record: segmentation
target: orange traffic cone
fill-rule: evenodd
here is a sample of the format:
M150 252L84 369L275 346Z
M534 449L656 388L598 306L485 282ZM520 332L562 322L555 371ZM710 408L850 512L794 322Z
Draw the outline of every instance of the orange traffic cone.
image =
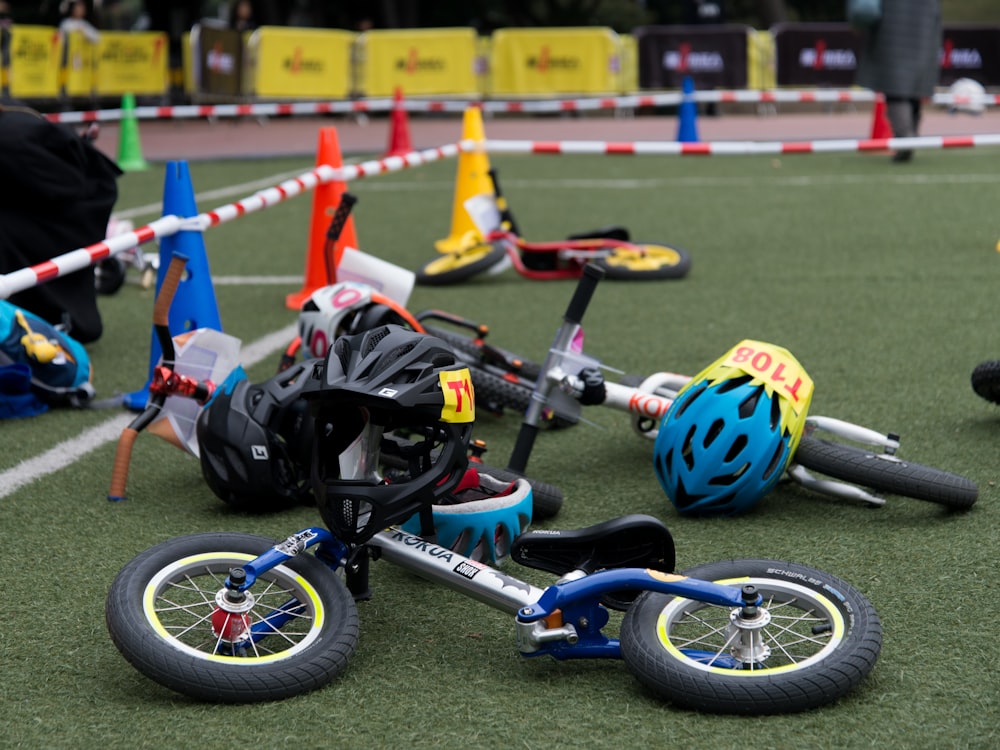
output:
M286 296L286 308L299 310L302 304L316 289L336 282L336 268L345 247L358 247L353 219L349 216L334 246L334 256L332 260L326 257L327 232L330 222L330 216L339 204L346 189L346 183L342 181L333 181L316 186L314 190L310 228L309 245L306 260L304 284L299 291ZM331 126L320 129L316 161L316 166L327 165L338 168L343 166L342 157L336 127Z
M413 150L410 136L407 113L403 104L403 95L401 87L395 87L394 104L391 114L389 146L383 157L398 156L403 155Z
M444 253L460 250L467 242L468 232L478 232L477 226L464 205L468 199L480 195L494 195L494 189L492 181L489 175L490 167L488 156L483 149L475 151L463 151L459 154L456 178L456 187L454 196L451 229L449 236L435 242L436 249ZM463 122L462 141L485 142L485 138L480 107L470 106L464 111Z
M887 117L885 98L883 94L877 94L873 110L873 116L870 137L870 139L875 140L887 139L893 137L892 129ZM882 150L881 153L886 153L886 150Z

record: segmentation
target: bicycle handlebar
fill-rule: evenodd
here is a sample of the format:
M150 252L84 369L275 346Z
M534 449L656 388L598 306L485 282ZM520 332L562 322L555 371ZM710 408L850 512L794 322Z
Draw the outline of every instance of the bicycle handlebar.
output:
M139 432L151 423L161 409L166 398L166 394L162 392L151 392L150 400L146 407L122 432L119 439L113 464L111 481L107 497L110 501L120 501L126 499L126 488L132 449ZM187 257L179 254L174 254L165 274L163 282L154 302L153 324L163 355L164 367L172 371L174 367L175 351L169 329L169 311L186 266Z
M518 473L524 473L538 430L538 425L554 384L549 375L559 365L564 354L568 351L598 284L605 274L604 270L592 264L586 264L563 317L563 323L558 330L544 362L532 393L531 398L519 431L507 468Z
M605 276L605 270L591 263L584 266L582 274L564 316L564 320L575 325L579 325L595 291L598 283Z

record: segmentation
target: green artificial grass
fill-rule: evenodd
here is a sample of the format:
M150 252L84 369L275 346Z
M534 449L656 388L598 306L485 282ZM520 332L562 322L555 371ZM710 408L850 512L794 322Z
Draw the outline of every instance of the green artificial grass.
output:
M651 472L652 443L633 434L626 415L595 406L583 414L591 422L538 436L527 473L562 488L567 501L559 515L538 527L577 527L633 511L662 517L675 534L679 568L727 557L789 558L824 569L851 582L872 600L884 624L884 652L869 679L838 704L804 714L756 719L703 715L666 706L640 687L621 662L528 660L518 656L510 617L381 562L372 565L373 600L361 604L359 649L343 676L323 690L274 705L227 707L201 704L165 690L133 670L116 651L104 629L104 596L117 571L139 551L174 535L211 530L246 531L280 538L320 520L312 507L256 517L234 513L209 492L195 459L150 435L139 435L131 466L128 502L105 501L115 446L110 442L69 466L0 498L5 584L0 620L0 695L7 726L0 747L186 747L237 741L241 746L436 747L745 747L828 747L987 748L998 743L994 569L998 536L996 464L1000 411L971 392L968 375L978 362L1000 357L994 310L999 275L996 150L920 151L911 165L890 165L885 155L857 154L772 157L493 157L524 237L541 241L616 222L638 239L680 245L693 255L693 272L683 280L651 283L601 282L584 320L587 353L626 373L696 372L745 337L789 347L817 383L811 411L902 435L902 456L975 479L980 500L969 513L950 513L933 504L895 497L878 510L781 484L747 515L723 519L682 519L671 507ZM204 239L213 278L258 274L297 279L296 283L215 285L224 329L248 343L296 321L283 296L299 287L307 252L311 197L304 195L207 231ZM363 250L411 270L434 257L433 242L448 235L456 165L452 161L352 182L358 240ZM575 283L529 281L509 271L452 287L414 289L409 308L438 307L489 324L494 343L539 362L544 357ZM139 388L147 375L152 294L131 281L115 295L100 299L106 334L90 348L100 398ZM122 411L56 411L3 425L0 474ZM190 164L197 193L313 167L308 159ZM518 417L481 415L475 432L488 442L487 460L504 466L517 435ZM122 177L120 211L160 201L163 166ZM277 366L278 352L249 369L251 379L266 379ZM217 208L249 192L197 200L200 211ZM512 565L509 572L543 586L550 578Z

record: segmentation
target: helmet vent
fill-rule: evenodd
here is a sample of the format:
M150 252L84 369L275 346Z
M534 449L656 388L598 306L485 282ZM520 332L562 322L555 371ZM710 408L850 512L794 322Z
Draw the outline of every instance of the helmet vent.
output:
M709 448L723 431L725 427L725 421L722 419L715 419L708 429L703 441L703 445L705 448Z
M749 382L753 379L752 376L744 374L740 376L728 378L720 384L717 390L720 393L727 393Z
M740 405L738 411L740 419L748 419L752 417L756 409L764 389L758 386Z
M781 420L780 398L771 398L770 421L771 430L778 430Z
M746 435L741 434L736 437L726 454L725 461L729 463L735 460L746 448L748 443L748 439Z
M349 364L351 351L349 343L344 338L339 338L334 341L333 352L339 360L341 372L347 372Z
M689 508L699 501L702 497L690 494L684 486L683 480L679 480L675 489L674 495L671 499L677 508L684 509Z
M386 336L390 335L390 330L384 327L382 328L371 331L371 335L366 338L364 342L364 348L360 353L362 357L368 356Z
M431 361L432 365L437 368L450 366L455 364L457 360L452 352L440 351L434 354Z
M745 463L736 470L728 474L715 476L710 479L708 484L712 486L728 486L736 483L741 477L750 467L750 463Z
M689 471L694 469L694 452L692 449L692 442L696 429L693 425L689 430L683 442L682 447L681 455L686 467Z
M775 446L775 451L769 462L763 475L764 480L769 480L775 472L780 472L784 469L785 446L784 440Z
M373 377L389 368L394 362L404 357L416 347L416 340L412 340L409 342L399 346L382 355L374 369L372 371L371 376Z
M698 386L687 393L677 406L674 415L675 418L679 418L697 398L702 393L707 389L708 385L704 381Z

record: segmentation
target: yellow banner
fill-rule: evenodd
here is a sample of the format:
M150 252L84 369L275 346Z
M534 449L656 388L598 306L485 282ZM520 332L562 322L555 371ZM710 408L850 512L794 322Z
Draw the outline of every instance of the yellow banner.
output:
M103 31L98 45L96 77L96 87L98 96L120 96L130 92L136 95L160 95L166 92L169 86L169 62L168 35L164 32L129 32Z
M476 96L480 89L477 79L477 71L480 66L477 54L478 42L476 32L470 28L377 30L363 33L359 41L361 70L362 93L369 97L392 96L398 86L407 95L451 95Z
M259 97L272 98L320 98L343 99L351 95L351 48L358 34L342 30L280 27L260 27L249 37L248 50L250 56L249 91Z
M491 62L492 90L493 95L531 95L616 93L619 89L621 78L623 46L617 34L609 28L589 28L501 29L494 31Z
M46 98L57 98L59 94L62 48L61 36L56 28L52 27L24 25L15 24L11 29L11 47L9 77L10 93L12 97L25 99Z
M92 42L80 31L71 31L65 36L63 51L64 92L71 97L89 97L93 93L95 77L95 62L97 45Z

